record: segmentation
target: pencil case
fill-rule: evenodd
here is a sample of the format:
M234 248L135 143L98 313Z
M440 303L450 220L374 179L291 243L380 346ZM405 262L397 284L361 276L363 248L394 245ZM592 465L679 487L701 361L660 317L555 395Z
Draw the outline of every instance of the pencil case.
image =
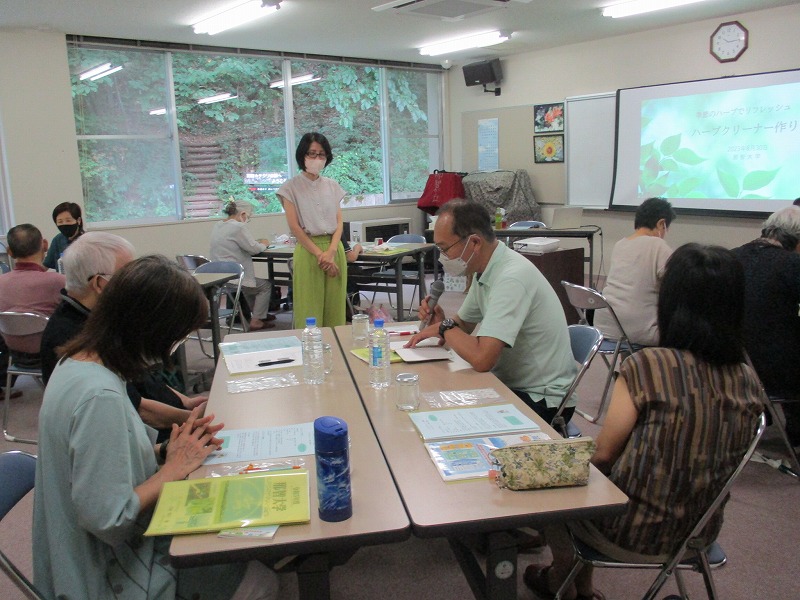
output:
M494 480L499 487L514 490L521 490L586 485L589 477L589 463L595 449L594 439L588 437L581 438L544 440L492 450L490 456L495 466Z

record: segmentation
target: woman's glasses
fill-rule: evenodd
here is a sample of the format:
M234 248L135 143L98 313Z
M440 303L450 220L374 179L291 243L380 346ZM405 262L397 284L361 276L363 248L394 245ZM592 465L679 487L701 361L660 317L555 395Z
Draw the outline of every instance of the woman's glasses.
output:
M308 158L322 158L326 159L327 158L327 154L323 152L319 153L312 152L308 152L304 155Z

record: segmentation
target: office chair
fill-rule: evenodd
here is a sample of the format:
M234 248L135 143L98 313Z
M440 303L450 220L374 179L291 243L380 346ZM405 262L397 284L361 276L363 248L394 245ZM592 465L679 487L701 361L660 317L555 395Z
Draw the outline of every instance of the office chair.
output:
M596 417L576 409L576 412L591 423L597 423L603 415L612 390L612 385L617 376L616 367L621 355L628 356L640 347L631 343L613 309L603 295L595 290L565 281L560 281L566 291L570 304L577 310L581 324L587 324L586 310L608 309L622 335L616 340L605 338L598 351L608 367L608 371Z
M573 381L564 396L556 414L550 425L559 432L565 438L580 437L581 433L577 426L571 421L567 424L562 416L567 403L575 392L583 376L587 372L591 362L598 351L603 340L603 335L597 328L587 325L569 325L570 344L574 360L579 363L580 367Z
M20 451L10 451L0 454L0 480L3 484L0 488L0 521L4 518L18 502L34 488L35 478L36 456ZM32 600L44 600L44 597L6 555L0 550L0 568L24 594L28 598Z
M605 556L573 537L573 543L575 550L575 561L567 578L562 584L555 597L560 599L584 566L588 564L596 568L617 568L660 569L658 575L644 596L642 600L652 600L663 586L670 575L675 574L681 598L689 600L680 571L690 569L702 573L709 600L714 600L718 598L714 584L711 569L723 565L727 560L723 550L716 541L706 546L701 536L708 522L727 498L733 484L753 454L766 426L766 418L763 412L757 420L752 439L737 467L728 478L722 488L685 539L681 540L667 561L663 563L634 563L617 561ZM696 553L687 559L683 558L690 549Z
M391 289L396 279L396 272L394 268L382 268L376 272L372 276L376 283L385 285L387 295L389 298L390 306L394 308L391 298ZM414 286L410 303L409 304L409 314L411 314L413 303L419 287L419 274L417 270L411 271L403 270L402 275L404 284L408 283ZM386 243L426 243L424 235L414 234L398 234L388 239ZM377 291L373 291L372 304L374 301ZM404 258L402 262L408 261L413 262L411 258L406 259Z
M40 348L42 334L48 322L48 317L35 313L9 311L0 313L0 333L5 341L8 348L8 360L3 418L3 433L6 440L11 442L36 444L37 440L14 437L8 430L8 424L13 383L18 376L26 375L33 378L44 388L41 363L27 363L21 360L17 352L31 353L30 348Z
M0 261L0 274L4 274L10 272L11 268L10 267L6 262L2 261Z

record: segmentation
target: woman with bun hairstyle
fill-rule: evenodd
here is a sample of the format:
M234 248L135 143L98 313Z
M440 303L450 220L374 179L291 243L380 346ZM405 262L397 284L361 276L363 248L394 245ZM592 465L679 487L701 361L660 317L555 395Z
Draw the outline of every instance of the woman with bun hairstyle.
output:
M296 151L296 161L301 172L284 183L277 192L286 214L288 226L298 242L294 252L293 293L294 328L304 328L306 317L316 317L318 326L332 327L346 323L346 293L347 263L344 249L340 241L343 227L342 214L340 203L346 192L335 180L321 175L322 170L332 161L333 157L330 144L324 135L315 132L303 134Z
M242 292L251 308L250 331L274 327L275 316L268 313L272 285L270 281L255 277L252 256L264 251L269 244L269 239L256 240L249 231L246 225L254 208L248 202L231 200L224 205L223 212L226 216L224 220L216 223L212 231L210 242L210 253L212 261L231 261L241 264L244 269Z

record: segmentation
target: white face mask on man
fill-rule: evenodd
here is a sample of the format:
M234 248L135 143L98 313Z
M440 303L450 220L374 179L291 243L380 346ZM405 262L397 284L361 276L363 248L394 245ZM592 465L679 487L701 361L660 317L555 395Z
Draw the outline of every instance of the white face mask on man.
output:
M445 273L451 276L461 276L465 274L470 260L471 260L474 255L474 250L468 259L464 260L463 255L469 245L469 242L472 236L471 235L467 238L467 242L459 257L452 259L448 258L445 254L440 253L439 260Z
M326 159L317 159L305 158L305 171L311 174L315 175L319 175L326 165Z

